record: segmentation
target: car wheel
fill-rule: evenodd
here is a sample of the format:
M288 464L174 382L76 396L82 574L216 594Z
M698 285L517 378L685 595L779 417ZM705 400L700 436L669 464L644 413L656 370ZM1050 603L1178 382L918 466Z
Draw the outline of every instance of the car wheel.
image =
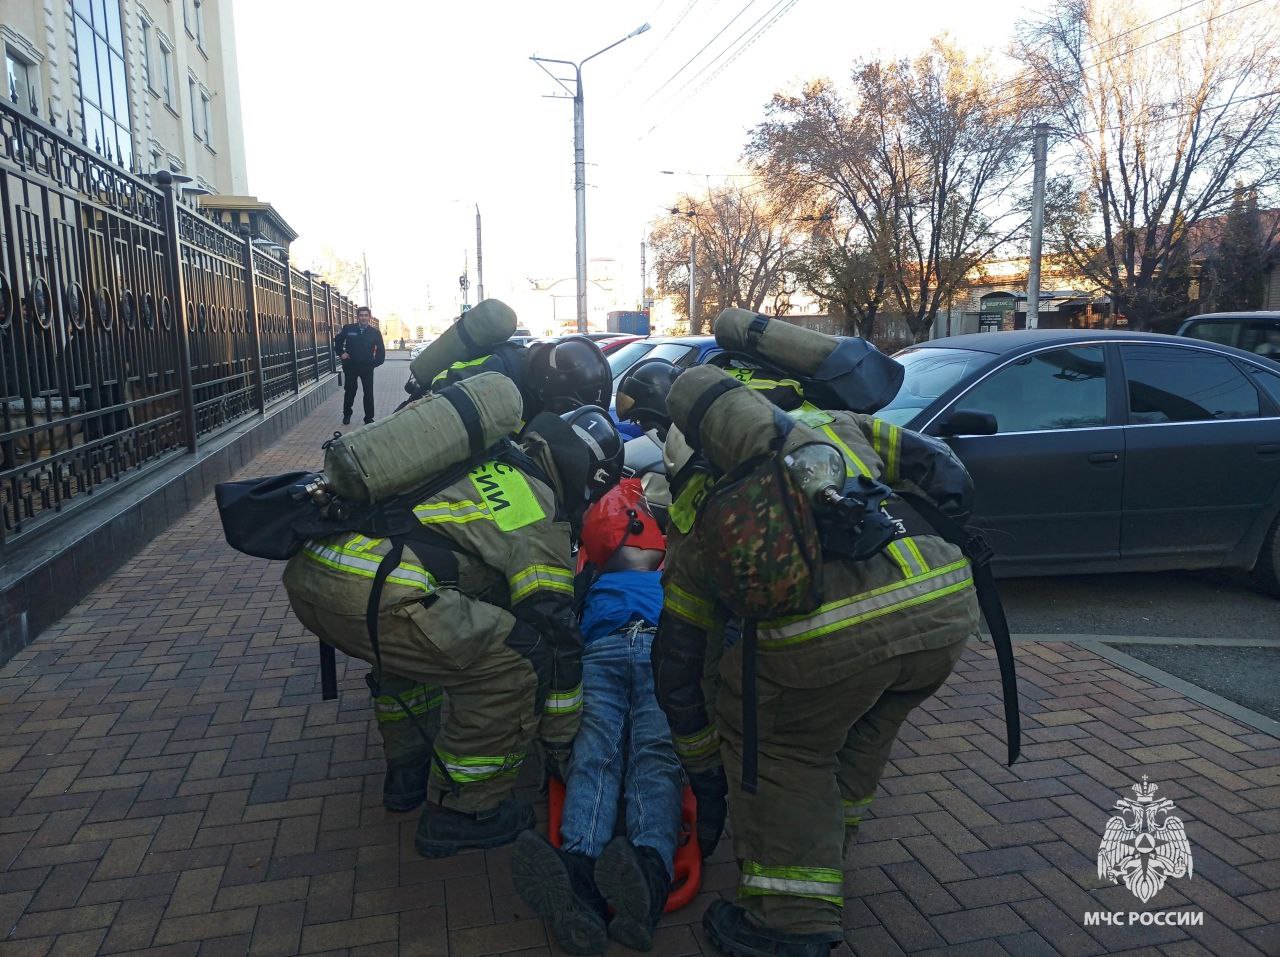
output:
M1253 580L1260 589L1276 597L1280 597L1280 517L1276 518L1266 537L1253 572Z

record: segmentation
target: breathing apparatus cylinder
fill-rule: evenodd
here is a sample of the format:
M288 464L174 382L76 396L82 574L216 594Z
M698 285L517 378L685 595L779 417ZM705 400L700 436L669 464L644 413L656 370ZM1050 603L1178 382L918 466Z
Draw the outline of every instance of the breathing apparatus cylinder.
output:
M446 470L480 454L522 426L523 406L517 387L509 378L491 371L473 376L411 403L393 415L327 442L324 470L330 490L348 500L375 503L413 489Z
M517 315L508 305L497 299L485 299L463 315L422 351L412 363L410 369L413 378L425 388L429 388L437 375L457 362L480 358L513 335L517 326Z

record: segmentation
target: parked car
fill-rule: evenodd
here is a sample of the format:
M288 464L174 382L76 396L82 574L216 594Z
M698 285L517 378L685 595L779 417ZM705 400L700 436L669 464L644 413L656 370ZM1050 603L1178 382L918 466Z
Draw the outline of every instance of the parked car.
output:
M616 351L627 344L640 340L641 336L626 334L620 334L618 335L612 335L608 338L596 340L597 344L606 356Z
M627 371L643 359L659 358L669 360L679 367L684 368L704 363L710 356L722 351L712 336L686 336L682 337L649 337L637 339L606 354L613 374L613 386L615 394L618 382ZM612 402L609 410L623 435L632 439L641 434L639 428L630 422L618 421Z
M1198 315L1186 320L1178 331L1178 335L1231 346L1269 358L1280 360L1280 312L1255 311L1234 313L1217 313Z
M1185 337L1119 332L1033 330L947 337L911 347L895 355L907 370L902 389L879 417L946 440L970 470L977 490L974 524L984 530L997 553L996 568L1003 575L1086 573L1225 567L1250 569L1260 587L1280 596L1280 363L1230 347Z
M421 352L434 340L426 340L414 344L410 350L410 361L416 359Z

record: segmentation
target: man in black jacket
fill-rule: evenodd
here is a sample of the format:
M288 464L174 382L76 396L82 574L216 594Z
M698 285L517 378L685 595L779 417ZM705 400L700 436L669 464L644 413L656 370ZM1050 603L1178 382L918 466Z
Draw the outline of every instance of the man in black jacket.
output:
M343 410L343 425L350 424L358 381L363 388L364 422L368 424L374 420L374 398L373 391L374 369L385 361L385 348L380 331L372 324L372 315L370 307L362 306L357 309L356 315L357 323L345 325L334 339L334 346L342 362L345 379L345 386Z

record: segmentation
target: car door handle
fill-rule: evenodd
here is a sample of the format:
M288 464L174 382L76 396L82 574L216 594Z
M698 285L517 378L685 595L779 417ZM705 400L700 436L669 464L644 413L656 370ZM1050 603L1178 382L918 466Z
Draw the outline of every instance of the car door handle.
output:
M1256 446L1256 451L1259 456L1269 456L1280 455L1280 444L1264 444Z
M1120 457L1120 452L1100 452L1089 454L1089 462L1099 464L1109 464L1117 462Z

